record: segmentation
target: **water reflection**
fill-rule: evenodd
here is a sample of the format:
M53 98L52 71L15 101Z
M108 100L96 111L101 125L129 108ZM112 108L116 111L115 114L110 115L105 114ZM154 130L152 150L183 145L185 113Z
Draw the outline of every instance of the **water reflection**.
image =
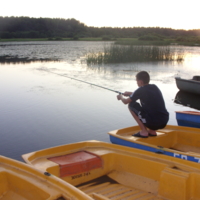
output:
M110 78L114 78L116 79L125 81L126 80L130 80L134 81L135 79L136 74L140 71L146 71L150 74L151 78L151 82L158 81L164 83L174 83L174 78L179 75L180 70L178 69L181 69L177 67L180 65L174 65L173 66L174 62L137 62L135 63L112 64L99 65L87 66L86 64L86 69L87 73L95 74L93 75L100 74L104 79L105 77Z
M91 84L87 84L62 76L44 71L44 69L63 75L95 84L121 92L128 91L133 91L138 87L134 77L138 71L144 70L149 72L151 77L151 83L157 85L161 90L165 99L167 109L170 113L169 125L177 125L175 114L175 110L185 110L182 106L176 104L173 100L178 90L175 83L175 76L179 76L185 78L190 78L199 73L199 62L193 62L194 56L199 57L200 47L194 48L184 47L192 56L187 58L183 63L171 62L162 62L130 63L103 65L98 66L94 65L88 67L84 62L84 57L89 51L100 52L104 48L105 42L92 42L70 41L57 42L18 42L5 46L3 42L0 42L0 56L6 56L22 58L28 58L28 61L12 63L0 63L0 87L1 99L0 110L1 108L0 123L1 130L0 151L1 155L6 156L20 160L22 154L41 149L68 143L94 139L109 142L108 131L130 126L136 125L126 106L117 101L116 93L96 87ZM41 62L46 58L59 61L54 62ZM186 104L194 105L187 101ZM32 60L36 58L38 62Z
M195 109L200 110L200 103L199 105L200 99L200 95L192 94L194 93L189 93L181 91L178 91L178 92L175 97L174 103L183 105L184 106L190 107Z

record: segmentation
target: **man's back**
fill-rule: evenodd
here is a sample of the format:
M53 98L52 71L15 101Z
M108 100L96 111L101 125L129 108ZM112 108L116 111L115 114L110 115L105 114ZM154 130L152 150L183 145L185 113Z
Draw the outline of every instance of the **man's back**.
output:
M133 102L139 100L144 111L145 112L150 116L164 117L167 118L169 114L168 113L166 109L164 100L162 94L160 90L156 85L152 84L147 84L147 85L140 87L134 92L133 93L130 97Z

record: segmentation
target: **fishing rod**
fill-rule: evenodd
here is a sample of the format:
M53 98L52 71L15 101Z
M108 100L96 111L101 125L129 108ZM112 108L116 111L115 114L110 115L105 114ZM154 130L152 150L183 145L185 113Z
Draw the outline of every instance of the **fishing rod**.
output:
M104 89L111 91L116 93L121 94L123 95L124 94L118 91L113 90L99 85L88 82L82 80L67 76L68 75L56 73L45 69L41 69L43 70L50 73L55 74L59 76L61 76L69 78L73 80L74 80L88 84L94 86Z

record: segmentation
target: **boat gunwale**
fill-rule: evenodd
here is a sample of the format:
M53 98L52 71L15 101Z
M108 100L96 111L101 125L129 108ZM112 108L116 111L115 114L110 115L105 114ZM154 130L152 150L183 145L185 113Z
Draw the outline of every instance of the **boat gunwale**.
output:
M195 115L199 116L200 114L200 112L194 111L176 111L174 112L188 115Z
M184 79L179 77L175 77L176 82L177 81L188 82L196 84L200 84L200 81L198 81L191 79Z
M36 168L32 165L25 163L0 155L0 173L3 172L13 175L14 175L20 178L24 179L23 177L29 176L28 180L35 180L40 183L45 183L54 189L58 194L60 190L60 195L62 195L62 197L69 198L73 198L78 199L79 197L86 200L92 200L92 198L86 195L81 191L72 185L55 176L53 176L50 174L45 174L47 173ZM52 199L53 200L51 197L51 192L47 193L48 192L44 189L40 189L50 195L48 199Z

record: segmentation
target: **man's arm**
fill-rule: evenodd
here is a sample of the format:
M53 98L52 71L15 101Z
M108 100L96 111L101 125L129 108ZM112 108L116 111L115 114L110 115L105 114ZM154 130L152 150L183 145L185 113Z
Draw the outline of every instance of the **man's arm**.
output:
M125 96L129 96L134 92L129 92L127 91L122 94Z

